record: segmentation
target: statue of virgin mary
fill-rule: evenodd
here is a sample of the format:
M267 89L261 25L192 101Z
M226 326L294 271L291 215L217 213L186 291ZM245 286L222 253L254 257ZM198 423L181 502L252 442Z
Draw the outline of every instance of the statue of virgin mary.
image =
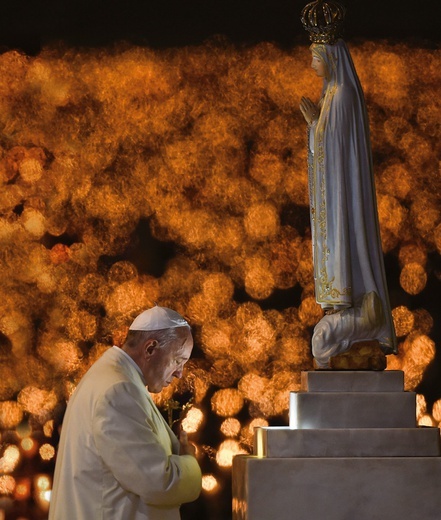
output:
M327 313L315 327L312 341L313 355L319 368L328 367L330 357L349 350L353 343L366 340L377 340L384 353L396 353L396 341L389 303L379 228L367 113L363 92L349 50L339 34L345 10L338 2L320 0L307 5L302 12L302 22L311 35L312 67L323 80L321 98L317 104L307 97L301 99L300 109L309 126L308 167L311 227L316 300Z

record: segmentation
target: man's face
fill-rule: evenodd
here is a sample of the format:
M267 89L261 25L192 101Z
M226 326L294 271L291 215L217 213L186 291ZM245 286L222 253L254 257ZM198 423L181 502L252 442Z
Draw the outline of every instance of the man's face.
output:
M144 376L147 383L148 390L153 393L157 393L170 384L174 378L182 378L183 368L190 357L193 346L193 340L190 330L186 335L165 346L156 345L151 351L150 355L144 366Z

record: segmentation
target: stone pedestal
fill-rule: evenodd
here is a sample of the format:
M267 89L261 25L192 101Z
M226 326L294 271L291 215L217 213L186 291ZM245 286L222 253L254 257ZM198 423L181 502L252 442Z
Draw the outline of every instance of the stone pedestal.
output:
M437 428L416 428L415 393L404 391L402 371L373 372L351 372L319 371L302 373L302 391L290 395L290 427L257 428L255 432L254 456L237 456L233 463L233 520L353 520L419 520L423 518L434 520L441 518L441 456L440 433Z

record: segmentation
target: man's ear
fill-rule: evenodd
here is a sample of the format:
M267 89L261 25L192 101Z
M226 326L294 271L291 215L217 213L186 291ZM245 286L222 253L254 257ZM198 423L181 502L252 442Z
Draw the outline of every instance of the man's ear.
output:
M156 340L150 339L145 342L144 349L143 349L146 356L147 357L151 356L154 352L155 350L158 346L158 341Z

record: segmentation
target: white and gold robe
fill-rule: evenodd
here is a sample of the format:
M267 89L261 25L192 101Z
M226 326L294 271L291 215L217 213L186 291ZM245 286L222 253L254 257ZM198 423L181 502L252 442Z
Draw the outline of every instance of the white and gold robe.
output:
M340 316L325 317L315 330L323 336L312 344L315 357L333 341L332 356L345 350L356 340L377 339L385 353L396 352L396 341L388 295L380 237L367 113L363 93L349 52L343 40L338 40L334 45L316 44L311 45L311 52L326 64L327 74L320 103L320 115L318 120L310 129L309 158L309 189L316 301L325 309L348 310ZM360 314L370 300L375 301L377 305L371 305L371 314L377 314L377 318L371 320ZM320 330L323 325L330 326L334 339L330 340L326 331ZM341 324L341 316L348 322L341 334L337 330Z

